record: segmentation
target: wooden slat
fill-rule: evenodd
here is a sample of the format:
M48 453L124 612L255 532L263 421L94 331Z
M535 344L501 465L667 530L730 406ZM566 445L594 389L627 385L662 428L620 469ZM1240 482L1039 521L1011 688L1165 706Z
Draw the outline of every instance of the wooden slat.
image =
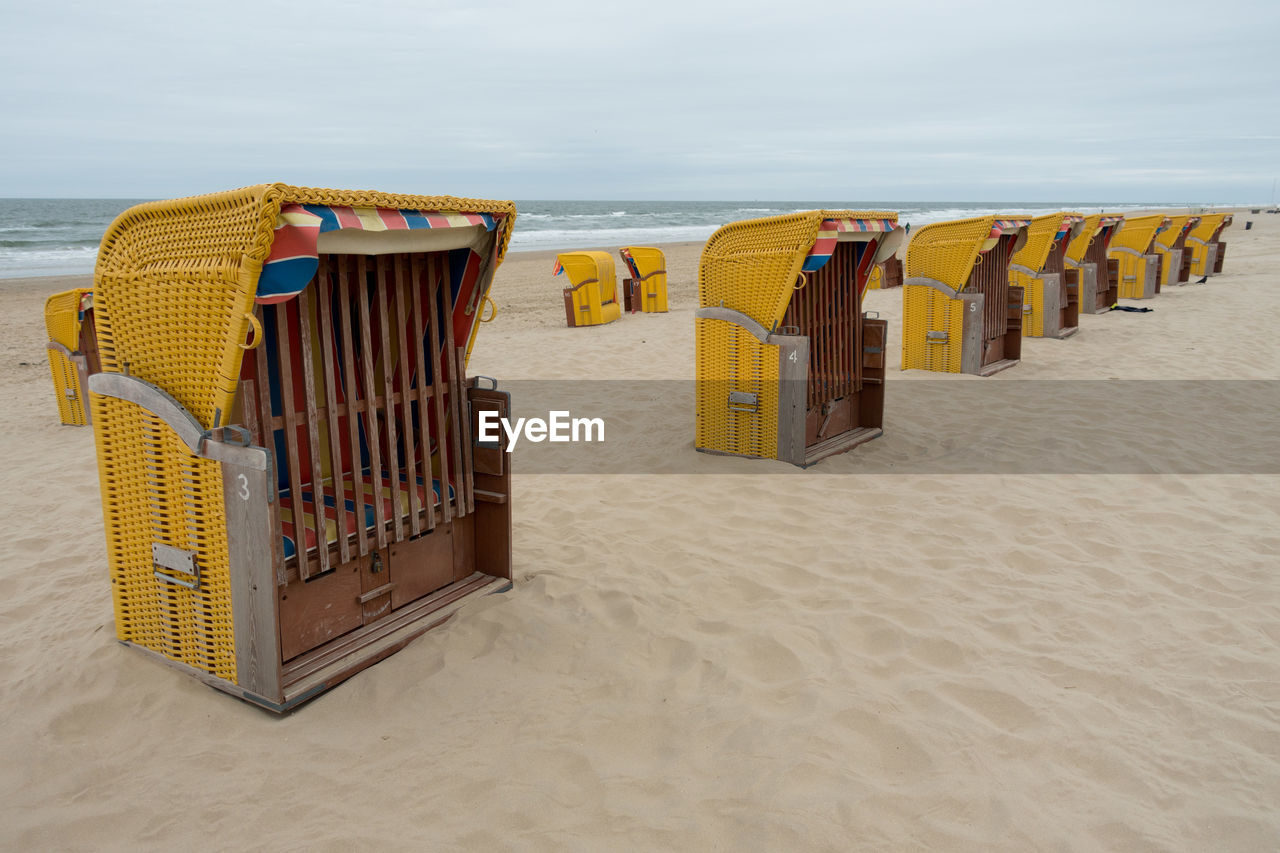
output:
M262 446L268 449L274 457L275 451L274 430L278 428L275 424L276 420L272 415L270 396L270 374L266 345L262 344L255 348L256 371L258 379L257 386L260 421L262 425ZM269 501L272 537L272 561L275 569L277 586L283 586L288 582L283 556L282 530L279 517L279 500ZM261 327L266 328L263 307L258 305L255 310ZM273 478L269 484L269 488L279 491L278 483Z
M430 485L432 481L429 413L427 397L432 388L426 381L426 357L424 349L425 328L422 313L421 289L426 273L422 257L416 254L411 256L411 297L414 338L413 356L415 360L417 381L417 392L415 400L418 414L418 432L413 438L421 451L420 458L421 475L425 484ZM435 528L435 511L433 498L429 498L426 510L426 524L428 531Z
M421 502L416 484L417 470L412 423L412 404L410 382L411 371L410 351L412 338L416 336L417 326L409 327L406 304L407 274L408 258L404 255L397 255L393 257L394 273L394 291L395 313L398 332L400 339L398 376L401 402L402 434L405 451L404 463L409 495L410 517L410 529L413 535L421 533ZM430 487L430 479L424 481L424 487Z
M398 542L405 538L404 532L397 447L397 430L393 394L395 360L391 346L391 321L389 315L388 289L392 286L394 279L391 258L387 256L377 256L375 264L376 272L376 286L374 292L379 320L383 375L382 389L387 443L383 465L372 469L376 481L384 471L390 483L394 540Z
M261 433L261 424L258 411L258 401L253 380L240 380L238 396L239 396L244 427L248 430L252 443L261 446L265 446Z
M385 509L382 494L381 475L382 463L374 364L372 349L372 325L370 320L368 288L368 268L365 256L358 256L356 260L357 276L356 296L360 326L361 350L365 397L368 414L365 433L370 455L370 481L375 520L375 540L379 549L387 546ZM380 288L374 286L375 299Z
M339 421L339 406L336 393L335 346L332 312L333 276L333 260L331 256L320 255L317 281L320 337L325 383L325 397L326 419L336 513L336 525L340 561L345 564L351 560L349 537L353 531L349 530L348 518L344 508L346 497L345 489L346 481L342 455ZM352 494L354 504L359 507L359 496Z
M434 254L427 258L428 302L428 322L434 405L438 434L437 444L441 476L441 500L443 521L447 524L451 522L453 512L449 496L450 473L455 470L449 463L447 422L443 402L443 391L444 383L442 374L441 357L443 351L438 315L442 298L440 291L449 287L441 274L442 258Z
M292 509L294 520L296 551L300 576L305 579L313 575L314 559L307 554L305 534L306 526L300 475L300 463L297 438L297 420L294 403L292 380L292 370L287 317L288 303L281 303L274 307L277 331L277 351L279 358L280 395L284 422L284 436ZM324 538L317 540L323 544Z
M459 388L460 392L459 403L461 412L460 421L459 443L462 450L462 470L466 472L466 503L468 514L475 511L473 447L471 428L471 421L465 383L465 369L466 357L465 346L460 346L455 349L456 371L459 378Z
M324 482L318 422L319 418L314 371L314 349L312 339L311 307L312 297L311 289L307 287L297 297L300 327L300 338L307 438L311 464L311 479L314 508L314 521L318 555L319 570L322 574L330 570L327 534L327 513L324 500Z
M449 391L448 413L450 429L452 455L457 482L455 489L459 497L458 506L459 515L469 513L467 497L470 492L470 471L462 465L461 437L463 433L461 422L463 418L461 413L465 407L465 397L453 354L456 347L453 328L454 309L452 291L449 279L448 257L442 255L440 259L443 271L441 291L444 308L444 359Z
M355 258L343 258L337 260L338 270L339 304L343 359L342 367L346 392L348 442L352 469L351 473L356 522L357 545L360 556L366 556L370 551L363 509L363 498L364 485L361 467L359 428L360 395L357 379L357 358L353 341L352 320L352 276L357 273ZM355 293L363 295L363 288L357 284L354 288Z

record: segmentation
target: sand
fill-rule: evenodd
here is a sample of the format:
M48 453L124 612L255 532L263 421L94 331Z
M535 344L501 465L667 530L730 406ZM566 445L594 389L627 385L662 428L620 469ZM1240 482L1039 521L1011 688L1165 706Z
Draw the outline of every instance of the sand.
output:
M1027 379L1280 379L1280 216L1241 214L1228 233L1226 275L1159 295L1153 313L1082 316L1080 334L1067 341L1027 339L1021 366L986 380L899 371L900 291L871 292L867 306L890 321L890 377L884 437L803 472L780 463L706 456L692 450L692 407L679 399L650 401L671 419L605 444L604 459L626 473L595 476L530 473L515 459L515 590L468 605L454 621L283 719L212 690L115 643L91 431L59 425L45 356L42 302L69 279L0 280L4 539L0 547L0 756L0 846L11 849L463 849L1272 850L1280 846L1280 459L1274 431L1234 447L1235 467L1201 459L1204 473L1188 474L1176 462L1200 442L1175 411L1152 439L1154 462L1089 473L1034 473L1035 442L1014 443L1015 473L990 474L992 459L969 460L967 436L998 433L1006 422L996 408L951 415L910 394L905 383L1015 382ZM566 329L549 253L511 254L495 286L499 317L482 331L470 370L509 381L536 379L691 379L698 244L668 246L672 311L592 329ZM1061 411L1042 401L1022 415L1079 457L1132 438L1101 409L1060 424ZM1200 438L1259 417L1237 393L1196 426Z

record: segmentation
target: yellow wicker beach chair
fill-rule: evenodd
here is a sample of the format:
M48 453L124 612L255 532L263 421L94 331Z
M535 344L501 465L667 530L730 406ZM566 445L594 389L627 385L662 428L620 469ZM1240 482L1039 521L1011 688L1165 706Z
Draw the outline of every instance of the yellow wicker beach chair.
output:
M92 419L87 392L88 376L100 370L93 314L92 288L77 288L50 296L46 302L45 313L49 342L47 346L50 369L55 390L61 423L67 425L88 425Z
M624 307L628 312L664 313L668 311L666 261L663 253L658 247L622 247L619 252L631 276L623 280Z
M1163 258L1155 251L1155 241L1158 235L1170 228L1171 218L1163 213L1142 216L1126 217L1124 227L1112 239L1109 251L1109 258L1119 261L1119 297L1124 298L1141 299L1152 298L1160 292Z
M1119 260L1109 259L1108 253L1113 236L1124 225L1124 217L1116 214L1095 214L1087 217L1079 234L1071 240L1066 250L1065 265L1078 271L1079 291L1079 310L1085 313L1096 314L1109 312L1119 297Z
M1189 275L1205 277L1221 273L1226 252L1226 243L1221 240L1222 231L1232 224L1233 217L1231 213L1202 214L1199 222L1190 232L1186 240L1186 245L1192 257Z
M596 251L565 252L558 255L553 270L553 275L566 274L572 285L563 291L567 325L571 327L600 325L612 322L620 318L621 310L616 291L616 278L613 260L609 253Z
M133 207L116 219L103 238L95 272L94 303L103 371L89 378L118 638L232 694L277 712L294 707L393 652L448 617L471 596L509 588L511 572L510 473L501 438L485 422L508 411L508 396L466 377L466 357L516 218L511 202L313 189L275 184Z
M976 218L928 224L914 231L906 253L903 307L902 368L989 375L1014 365L1020 360L1023 289L1010 284L1009 267L1012 256L1026 244L1028 219Z
M802 467L881 435L887 321L865 317L860 306L870 270L893 254L903 237L895 212L819 210L732 223L719 229L705 244L699 267L699 307L695 319L697 363L696 448L707 452L783 460Z
M1161 258L1162 274L1161 285L1165 287L1189 282L1192 256L1185 249L1185 242L1190 233L1199 223L1201 217L1190 215L1178 215L1170 217L1171 222L1168 228L1157 234L1153 245L1156 252Z
M1013 255L1010 267L1010 282L1024 289L1022 331L1023 336L1065 338L1078 331L1079 301L1079 270L1065 265L1065 254L1068 243L1082 231L1085 217L1077 213L1061 212L1030 219L1026 244Z

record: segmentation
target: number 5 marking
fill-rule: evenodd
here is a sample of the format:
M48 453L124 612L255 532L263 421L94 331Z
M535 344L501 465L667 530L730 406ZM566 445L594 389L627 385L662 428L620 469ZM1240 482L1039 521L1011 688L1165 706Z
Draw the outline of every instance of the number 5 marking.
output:
M248 486L248 480L245 474L242 473L236 476L239 482L239 495L242 500L247 501L250 497L250 492Z

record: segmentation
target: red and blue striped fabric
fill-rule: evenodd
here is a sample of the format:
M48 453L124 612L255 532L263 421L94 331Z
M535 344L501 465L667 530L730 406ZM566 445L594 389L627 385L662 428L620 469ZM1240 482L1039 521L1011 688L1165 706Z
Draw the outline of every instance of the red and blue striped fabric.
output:
M564 269L558 257L557 258L554 263L552 275L554 276L558 276L564 273Z
M891 219L864 219L846 218L822 220L814 245L806 257L801 270L811 272L821 269L829 260L835 250L840 232L890 232L897 227L896 221Z
M1062 239L1067 236L1076 223L1084 222L1084 217L1075 215L1065 215L1054 237L1055 242Z
M620 248L619 252L631 273L632 278L637 281L641 280L641 275L635 262L630 252L625 248Z
M295 297L313 277L318 267L317 242L320 234L343 229L363 230L373 232L415 230L481 225L488 231L493 231L500 217L485 213L474 213L292 204L282 206L271 251L259 278L256 301L263 304L281 303Z

